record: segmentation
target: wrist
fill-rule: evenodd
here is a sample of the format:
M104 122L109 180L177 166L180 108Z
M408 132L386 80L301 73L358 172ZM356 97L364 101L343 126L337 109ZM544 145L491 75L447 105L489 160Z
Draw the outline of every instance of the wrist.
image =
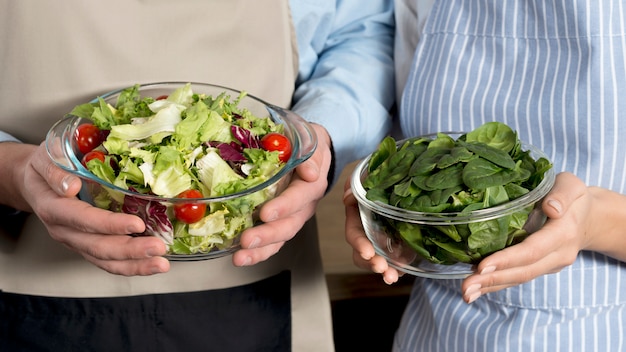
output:
M327 187L325 193L326 194L328 193L334 184L335 181L336 163L335 153L331 137L325 127L321 125L316 123L312 123L318 139L317 143L319 148L320 144L328 145L330 162L328 171L326 175L327 179Z
M626 195L622 194L598 187L588 187L588 192L592 199L588 214L590 221L586 230L588 235L587 241L588 245L585 249L601 253L626 262Z

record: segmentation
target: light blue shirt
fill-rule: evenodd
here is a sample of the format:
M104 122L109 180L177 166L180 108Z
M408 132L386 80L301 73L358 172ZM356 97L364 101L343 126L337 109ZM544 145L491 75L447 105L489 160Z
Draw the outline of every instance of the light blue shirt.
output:
M298 43L300 68L294 100L293 110L311 121L321 124L329 131L335 152L336 168L335 178L347 163L364 157L375 149L380 141L389 131L391 124L389 113L395 99L393 72L393 47L394 29L393 0L369 0L365 1L343 0L330 1L308 0L292 0L291 5Z
M363 157L372 151L389 130L391 122L388 112L394 102L393 67L393 43L394 29L393 0L369 0L365 1L343 0L291 0L290 4L297 37L299 56L299 74L297 79L293 110L307 119L325 126L331 137L335 151L337 176L347 163ZM14 140L14 138L0 131L0 141Z
M544 150L553 162L556 170L573 172L589 185L596 185L624 193L626 180L626 98L626 8L621 1L550 1L450 0L434 2L409 70L403 69L397 72L408 72L400 109L402 132L407 136L443 131L468 131L487 121L497 120L508 124L517 131L521 139ZM525 284L484 295L468 306L462 299L461 280L417 279L393 346L398 351L626 351L626 263L596 253L581 252L574 264L555 274L542 276ZM418 35L414 27L412 32L400 29L401 37ZM420 0L405 0L414 4Z
M4 142L8 141L19 142L19 140L7 133L2 131L0 131L0 142Z

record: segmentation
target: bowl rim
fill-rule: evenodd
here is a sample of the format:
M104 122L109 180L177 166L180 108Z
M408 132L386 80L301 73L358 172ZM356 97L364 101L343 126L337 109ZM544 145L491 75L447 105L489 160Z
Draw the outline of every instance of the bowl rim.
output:
M166 197L135 192L120 187L98 177L87 170L76 156L72 144L73 139L67 136L74 136L74 131L80 124L90 120L79 117L69 113L54 124L48 132L46 140L46 147L51 160L59 167L83 179L95 182L102 186L129 196L150 201L168 202L172 203L181 202L190 203L190 198ZM304 155L300 155L302 147L300 139L291 137L292 147L292 154L290 158L280 170L271 177L257 185L239 192L220 196L197 198L192 199L194 203L211 202L222 202L259 192L280 182L287 176L292 173L296 166L310 158L317 148L317 137L309 122L300 117L303 122L308 125L309 138L313 139L313 145L310 151ZM187 81L161 81L163 82L138 83L140 93L148 89L167 89L172 90L183 85L190 84L194 93L201 93L193 87L202 87L221 90L221 91L237 95L244 91L216 84ZM54 153L50 149L49 141L52 131L58 126L63 123L67 124L61 142L64 156L68 159L71 166L61 163L53 157ZM277 115L287 112L300 116L291 111L277 106L246 92L244 99L250 99L264 106L273 122L279 118L285 125L285 121ZM133 86L131 85L109 91L92 99L87 103L95 103L100 98L107 100L115 99L123 91Z
M372 201L366 198L366 192L361 182L364 178L372 153L358 163L352 173L350 180L351 190L357 200L359 206L363 206L373 212L386 216L395 220L418 224L429 225L472 223L486 221L517 212L522 208L535 204L548 194L554 184L556 175L553 166L546 171L542 180L539 185L527 193L511 201L491 207L467 212L444 212L440 213L412 211L377 201ZM541 150L535 146L521 141L522 149L531 153L535 158L543 157L549 160L548 156ZM414 137L409 137L397 141L395 145L400 145L407 141L422 138L431 138L439 133L433 133ZM440 132L447 135L461 135L467 132Z

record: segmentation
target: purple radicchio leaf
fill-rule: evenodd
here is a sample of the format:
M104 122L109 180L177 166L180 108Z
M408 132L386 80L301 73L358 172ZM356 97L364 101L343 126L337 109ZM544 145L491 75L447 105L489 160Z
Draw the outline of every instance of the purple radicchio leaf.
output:
M150 201L135 197L125 195L122 210L125 213L136 215L140 217L145 222L145 231L140 235L147 236L151 235L161 239L168 245L173 244L173 226L166 214L166 206L156 201Z
M246 162L247 160L243 153L243 149L240 145L235 142L228 143L218 142L209 142L209 145L218 149L220 157L225 161L236 162Z
M231 126L231 131L233 135L236 139L240 141L245 148L260 148L260 143L258 137L249 132L250 131L235 125Z

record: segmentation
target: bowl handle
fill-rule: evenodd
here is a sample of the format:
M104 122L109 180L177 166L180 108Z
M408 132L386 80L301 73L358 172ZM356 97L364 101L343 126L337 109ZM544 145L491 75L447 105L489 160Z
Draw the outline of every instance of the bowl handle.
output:
M294 162L296 163L292 167L297 165L305 161L311 157L317 146L317 136L310 123L300 116L292 111L275 106L270 106L270 108L275 114L279 115L281 120L288 126L292 133L295 143L294 153L295 157Z
M69 142L73 140L73 131L75 126L80 122L80 118L73 116L67 116L55 123L48 132L46 138L46 148L49 156L56 165L68 171L77 171L76 165L80 163L72 153L68 153L68 147L71 152L72 148Z

